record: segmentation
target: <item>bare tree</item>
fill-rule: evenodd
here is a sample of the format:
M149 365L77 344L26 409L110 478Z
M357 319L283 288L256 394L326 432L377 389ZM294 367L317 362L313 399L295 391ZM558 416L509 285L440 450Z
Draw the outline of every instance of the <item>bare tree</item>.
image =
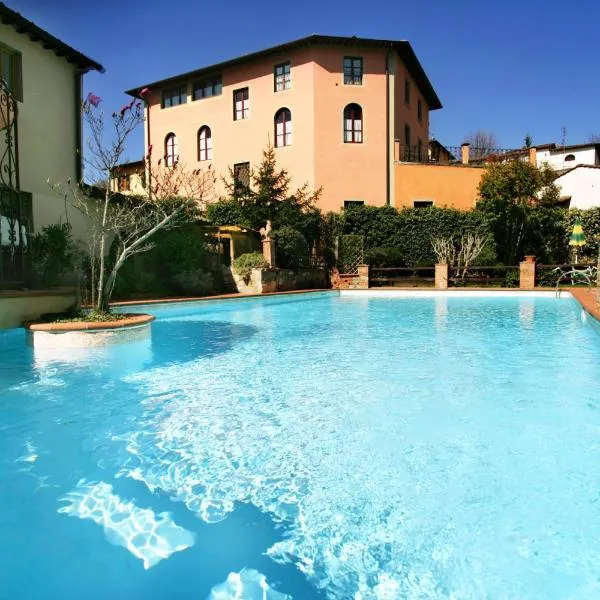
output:
M481 159L493 153L494 149L498 148L498 142L494 133L483 131L485 130L478 130L466 136L464 142L470 145L469 151L471 159Z
M453 266L455 261L456 251L454 239L450 237L446 238L432 238L432 245L436 258L438 264L446 264L449 266Z
M469 233L462 236L459 243L459 249L457 259L457 265L461 278L464 278L469 267L482 251L486 244L489 240L488 236L485 236Z
M457 240L453 237L437 238L432 238L432 246L438 263L446 264L450 267L456 267L458 276L464 279L469 267L480 254L489 240L489 236L470 233L466 233Z
M97 109L100 102L100 97L89 94L83 105L83 114L89 130L88 151L85 161L95 172L102 175L104 183L100 189L81 183L69 184L63 195L88 218L88 245L91 269L90 283L92 304L97 312L108 312L110 300L119 270L132 255L150 250L153 246L151 237L158 231L176 227L196 219L212 196L214 188L214 177L212 171L188 170L178 163L168 167L161 159L153 168L150 185L152 193L146 197L125 197L112 190L111 180L118 171L118 165L122 162L127 140L132 133L143 121L143 109L140 100L134 100L112 115L112 140L105 143L105 115ZM114 251L109 259L107 255L111 244ZM151 157L149 152L146 159L149 163Z

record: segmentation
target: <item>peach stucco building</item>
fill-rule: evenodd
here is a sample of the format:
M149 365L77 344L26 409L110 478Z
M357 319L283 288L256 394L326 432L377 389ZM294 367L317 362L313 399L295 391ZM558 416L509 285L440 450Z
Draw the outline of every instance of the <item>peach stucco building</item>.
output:
M356 202L379 206L394 205L394 142L399 139L403 144L427 148L429 137L429 112L442 107L440 101L408 42L314 35L305 38L129 90L129 95L138 96L147 87L145 144L152 147L152 162L164 158L168 164L177 161L186 168L212 168L218 176L226 176L230 167L241 181L247 180L249 171L260 162L262 151L270 141L275 146L278 164L289 170L295 188L306 182L315 189L322 187L320 209L338 211L349 203ZM225 192L218 180L217 194Z

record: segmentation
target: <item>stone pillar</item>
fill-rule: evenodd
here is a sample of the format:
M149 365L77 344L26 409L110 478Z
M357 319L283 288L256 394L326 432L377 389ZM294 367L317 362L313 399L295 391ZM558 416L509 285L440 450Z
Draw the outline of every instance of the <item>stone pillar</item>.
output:
M536 265L535 256L526 256L524 261L520 262L520 289L535 289L535 283Z
M268 266L272 268L276 266L275 257L275 243L273 239L269 237L267 237L262 240L263 248L263 255L266 262Z
M467 165L465 164L469 164L469 143L463 143L461 146L461 163Z
M535 147L530 147L529 150L529 162L532 166L536 166L537 168L537 148Z
M448 264L444 263L439 263L435 265L435 289L448 289L448 273L449 271Z
M358 265L357 270L358 268L358 274L357 289L369 289L369 265Z

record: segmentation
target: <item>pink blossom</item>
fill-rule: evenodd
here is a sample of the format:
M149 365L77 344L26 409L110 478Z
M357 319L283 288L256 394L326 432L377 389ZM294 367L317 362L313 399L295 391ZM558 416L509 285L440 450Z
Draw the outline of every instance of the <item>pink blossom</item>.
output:
M139 91L139 96L142 98L146 98L144 97L151 94L151 90L147 87L146 87Z
M120 111L120 116L123 117L126 112L131 109L134 105L135 100L133 100L128 104L123 106Z
M94 107L98 107L101 101L101 97L90 92L86 98L86 102L94 106Z

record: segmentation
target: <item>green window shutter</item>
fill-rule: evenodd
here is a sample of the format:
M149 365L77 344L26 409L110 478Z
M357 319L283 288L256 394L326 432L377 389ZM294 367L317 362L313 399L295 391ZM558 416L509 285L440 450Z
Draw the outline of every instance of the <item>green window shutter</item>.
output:
M11 56L11 78L12 96L18 101L23 101L22 65L22 57L20 53L16 53Z

